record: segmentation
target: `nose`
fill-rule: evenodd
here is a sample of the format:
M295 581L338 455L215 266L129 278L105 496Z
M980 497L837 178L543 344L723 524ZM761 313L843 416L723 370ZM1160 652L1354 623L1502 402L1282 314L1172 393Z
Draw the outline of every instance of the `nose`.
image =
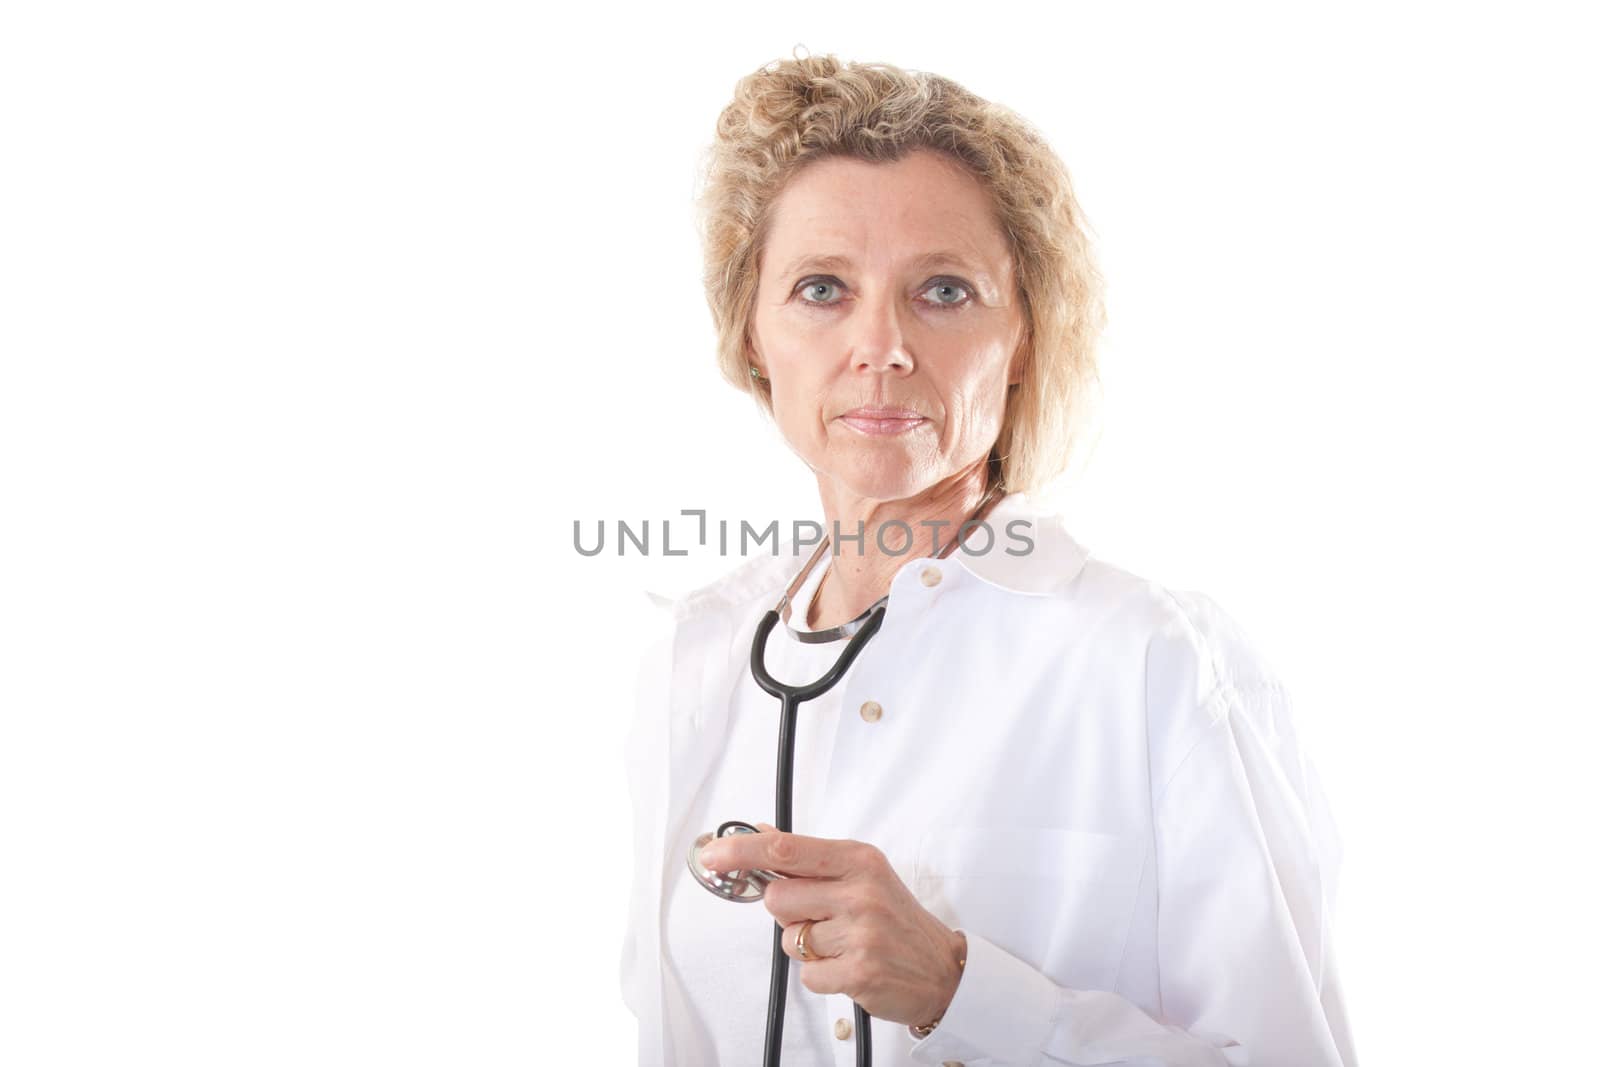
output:
M915 368L900 323L900 309L892 291L885 287L875 296L861 299L853 316L850 355L852 369L859 371L888 372L903 376Z

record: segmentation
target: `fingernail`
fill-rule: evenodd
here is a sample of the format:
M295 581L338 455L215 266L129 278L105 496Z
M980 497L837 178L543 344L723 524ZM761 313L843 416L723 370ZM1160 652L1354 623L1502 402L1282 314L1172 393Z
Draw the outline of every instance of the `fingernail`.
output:
M717 859L719 851L715 845L705 845L700 851L699 855L700 863L705 867L709 869L714 869L718 867Z

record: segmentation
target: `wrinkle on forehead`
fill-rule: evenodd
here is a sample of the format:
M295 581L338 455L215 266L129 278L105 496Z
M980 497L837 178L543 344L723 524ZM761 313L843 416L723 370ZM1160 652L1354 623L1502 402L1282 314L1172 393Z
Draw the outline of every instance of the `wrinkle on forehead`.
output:
M756 268L764 274L767 261L784 265L772 278L779 283L798 276L809 260L832 258L831 267L913 269L933 267L932 256L952 252L986 304L1006 305L1014 293L1013 266L1009 244L989 196L977 179L958 164L927 150L890 164L838 158L813 163L787 186L773 207L769 231ZM901 165L919 156L932 161L935 169L916 165L911 170ZM883 171L899 167L898 180L888 178ZM894 249L891 253L884 230L893 231ZM864 250L865 263L856 262L857 250Z

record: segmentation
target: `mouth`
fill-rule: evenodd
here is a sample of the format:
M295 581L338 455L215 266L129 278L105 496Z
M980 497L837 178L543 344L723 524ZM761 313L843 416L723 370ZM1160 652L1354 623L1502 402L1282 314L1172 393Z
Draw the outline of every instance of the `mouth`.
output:
M907 432L927 422L926 418L908 409L877 406L864 406L847 411L838 417L841 422L863 434L871 436L885 436Z

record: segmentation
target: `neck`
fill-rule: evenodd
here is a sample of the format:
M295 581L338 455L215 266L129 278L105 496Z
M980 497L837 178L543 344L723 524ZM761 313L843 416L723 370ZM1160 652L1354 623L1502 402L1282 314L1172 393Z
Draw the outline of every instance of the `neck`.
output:
M811 602L805 625L816 630L842 624L858 616L887 593L894 575L908 560L941 555L956 538L961 524L973 515L989 489L987 460L983 460L909 498L894 500L879 500L856 495L832 480L819 475L819 490L825 515L825 533L832 542L828 570Z

